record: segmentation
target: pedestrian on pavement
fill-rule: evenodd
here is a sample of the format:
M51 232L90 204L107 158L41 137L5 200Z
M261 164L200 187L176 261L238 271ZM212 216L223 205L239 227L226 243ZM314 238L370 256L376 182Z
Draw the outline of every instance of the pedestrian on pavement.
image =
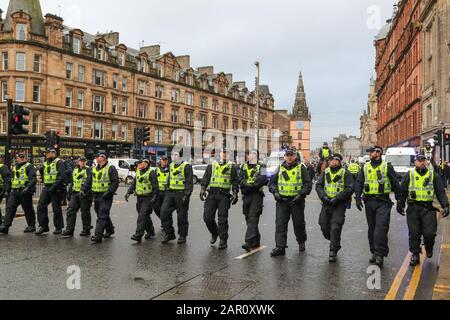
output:
M261 243L261 235L259 231L259 224L260 218L263 212L263 203L265 195L263 189L267 184L267 178L265 172L265 168L258 164L259 154L257 150L251 150L248 156L248 160L241 168L239 175L240 187L243 197L243 213L246 219L247 229L245 237L245 244L241 247L248 252L250 252L260 247Z
M276 201L276 248L271 252L272 257L279 256L284 256L286 252L287 244L288 223L292 217L296 238L299 245L299 251L303 253L306 249L305 244L307 240L305 217L305 200L312 190L312 182L305 166L296 162L295 155L293 149L288 149L285 154L284 162L277 170L273 176L269 184L269 191L273 194Z
M92 181L92 168L90 168L86 165L87 159L84 157L79 157L76 168L73 170L72 175L71 183L69 186L68 194L69 206L68 206L66 219L67 225L66 230L62 232L62 237L67 238L73 238L75 230L78 210L81 210L81 216L83 228L82 232L80 234L81 237L89 237L91 234L92 226L91 209L93 201L92 191L85 186L89 176Z
M37 180L36 173L36 168L32 164L28 162L25 153L18 153L16 157L16 163L13 169L13 173L11 178L10 189L11 191L8 198L6 206L6 215L2 225L0 227L0 233L8 234L10 228L15 217L18 206L21 205L24 212L27 226L23 233L34 233L36 230L36 214L33 205L33 194L35 193Z
M239 179L236 166L229 161L227 149L220 150L220 161L213 160L212 164L208 165L201 183L202 187L200 195L201 201L205 202L204 207L204 221L208 229L212 236L210 243L214 245L220 237L219 250L224 250L228 247L229 229L228 218L231 205L236 205L238 201L239 183ZM216 221L216 212L218 217L218 224Z
M150 170L151 165L150 160L144 159L139 165L136 171L136 175L124 199L128 202L131 195L134 194L137 196L137 203L136 208L138 213L136 233L130 238L140 244L145 233L147 233L144 239L149 240L155 236L155 231L153 223L151 219L151 214L153 209L153 205L157 202L159 190L158 181L155 171Z
M342 163L343 157L339 154L333 154L329 168L320 176L316 186L317 193L323 204L319 220L319 224L325 239L330 240L330 249L329 262L333 263L337 262L337 255L341 248L341 235L345 220L345 213L352 196L354 189L354 182L353 177L350 171L343 168Z
M177 212L178 233L179 235L178 244L185 244L187 240L189 226L188 215L190 200L193 190L193 170L191 165L183 161L179 152L173 151L172 154L172 161L169 172L168 183L161 211L161 219L165 236L162 242L164 245L176 239L173 224L173 219L172 214L175 209Z
M92 190L94 201L94 209L97 215L97 221L95 231L95 235L91 239L91 243L98 244L102 242L103 238L107 239L111 237L115 234L115 229L110 217L110 212L113 202L114 196L119 186L119 179L117 170L114 166L109 164L108 159L108 155L105 153L99 153L96 158L97 166L93 168L91 177L88 176L86 183L87 190Z
M4 160L5 159L1 159L3 160L0 164L0 207L4 198L5 199L8 199L10 191L10 179L11 173L9 168L3 164ZM0 208L0 226L2 223L2 215L1 206Z
M169 173L170 167L169 169L169 164L168 157L166 156L162 156L160 160L156 170L157 174L158 184L159 189L158 196L157 200L153 207L153 209L158 217L160 220L161 218L161 210L164 199L166 192Z
M382 267L384 263L384 258L389 255L388 235L390 224L392 206L394 204L390 198L390 194L393 190L398 201L400 197L400 187L397 175L392 165L382 160L383 149L378 145L368 149L371 161L365 164L364 169L360 171L355 185L356 205L359 211L362 211L365 203L369 242L372 255L370 262Z
M40 174L44 181L44 187L41 193L37 209L37 215L39 224L39 228L36 233L36 235L42 235L49 232L48 206L51 202L53 211L53 219L55 228L54 235L60 235L64 227L64 222L62 209L63 191L65 178L65 166L62 160L57 157L57 151L53 148L47 149L46 159L43 165L40 169Z
M427 157L424 155L418 155L415 160L415 168L410 171L403 179L401 185L401 198L398 202L397 209L398 213L405 216L404 210L407 202L408 206L406 213L409 232L409 243L412 256L410 265L414 267L420 264L420 255L423 253L421 248L422 236L425 247L427 258L432 258L433 254L438 223L436 213L438 210L433 206L433 202L436 197L443 209L443 218L448 217L450 213L448 197L440 179L436 176L435 172L427 168Z

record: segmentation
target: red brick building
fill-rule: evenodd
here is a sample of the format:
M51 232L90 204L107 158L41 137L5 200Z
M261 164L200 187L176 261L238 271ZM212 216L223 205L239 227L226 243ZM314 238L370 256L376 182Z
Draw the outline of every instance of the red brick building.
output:
M377 132L378 142L382 147L395 146L409 146L416 147L420 145L420 137L422 129L422 108L421 104L422 72L422 42L420 17L423 10L423 0L402 0L394 8L394 15L380 32L375 41L376 53L376 70L377 76L376 89L378 104L378 117Z

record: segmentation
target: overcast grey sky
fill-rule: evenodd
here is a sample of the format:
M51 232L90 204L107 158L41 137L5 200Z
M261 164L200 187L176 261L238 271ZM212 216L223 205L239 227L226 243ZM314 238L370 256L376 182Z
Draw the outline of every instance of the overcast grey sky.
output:
M234 81L245 80L249 88L254 89L254 60L260 60L262 68L262 82L269 85L276 101L276 109L292 109L299 70L303 72L308 104L313 117L312 140L314 147L340 133L359 135L359 118L367 100L369 79L374 73L374 52L373 41L379 27L391 16L394 0L183 0L95 0L41 0L43 13L61 14L67 25L92 33L112 30L121 32L121 41L130 47L138 48L141 41L148 45L160 43L164 52L170 51L177 55L190 54L193 67L214 65L217 72L234 73ZM0 6L6 11L8 0L0 0Z

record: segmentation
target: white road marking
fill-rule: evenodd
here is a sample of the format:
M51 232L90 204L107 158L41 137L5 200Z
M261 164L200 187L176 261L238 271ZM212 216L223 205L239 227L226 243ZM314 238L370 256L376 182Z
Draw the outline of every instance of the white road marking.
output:
M263 247L259 247L259 248L235 258L235 260L242 260L250 256L254 255L254 254L263 250L267 248L266 246L261 246Z

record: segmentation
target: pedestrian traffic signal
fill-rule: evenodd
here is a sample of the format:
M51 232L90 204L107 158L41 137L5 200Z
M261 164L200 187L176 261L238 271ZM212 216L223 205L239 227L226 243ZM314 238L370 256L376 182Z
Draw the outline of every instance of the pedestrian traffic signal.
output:
M150 127L145 127L143 133L143 137L144 145L148 145L150 143L151 139L151 131Z
M29 110L22 106L18 105L14 106L14 107L11 119L10 132L11 135L25 135L29 133L29 131L26 127L30 124L28 117L30 114L30 110Z

